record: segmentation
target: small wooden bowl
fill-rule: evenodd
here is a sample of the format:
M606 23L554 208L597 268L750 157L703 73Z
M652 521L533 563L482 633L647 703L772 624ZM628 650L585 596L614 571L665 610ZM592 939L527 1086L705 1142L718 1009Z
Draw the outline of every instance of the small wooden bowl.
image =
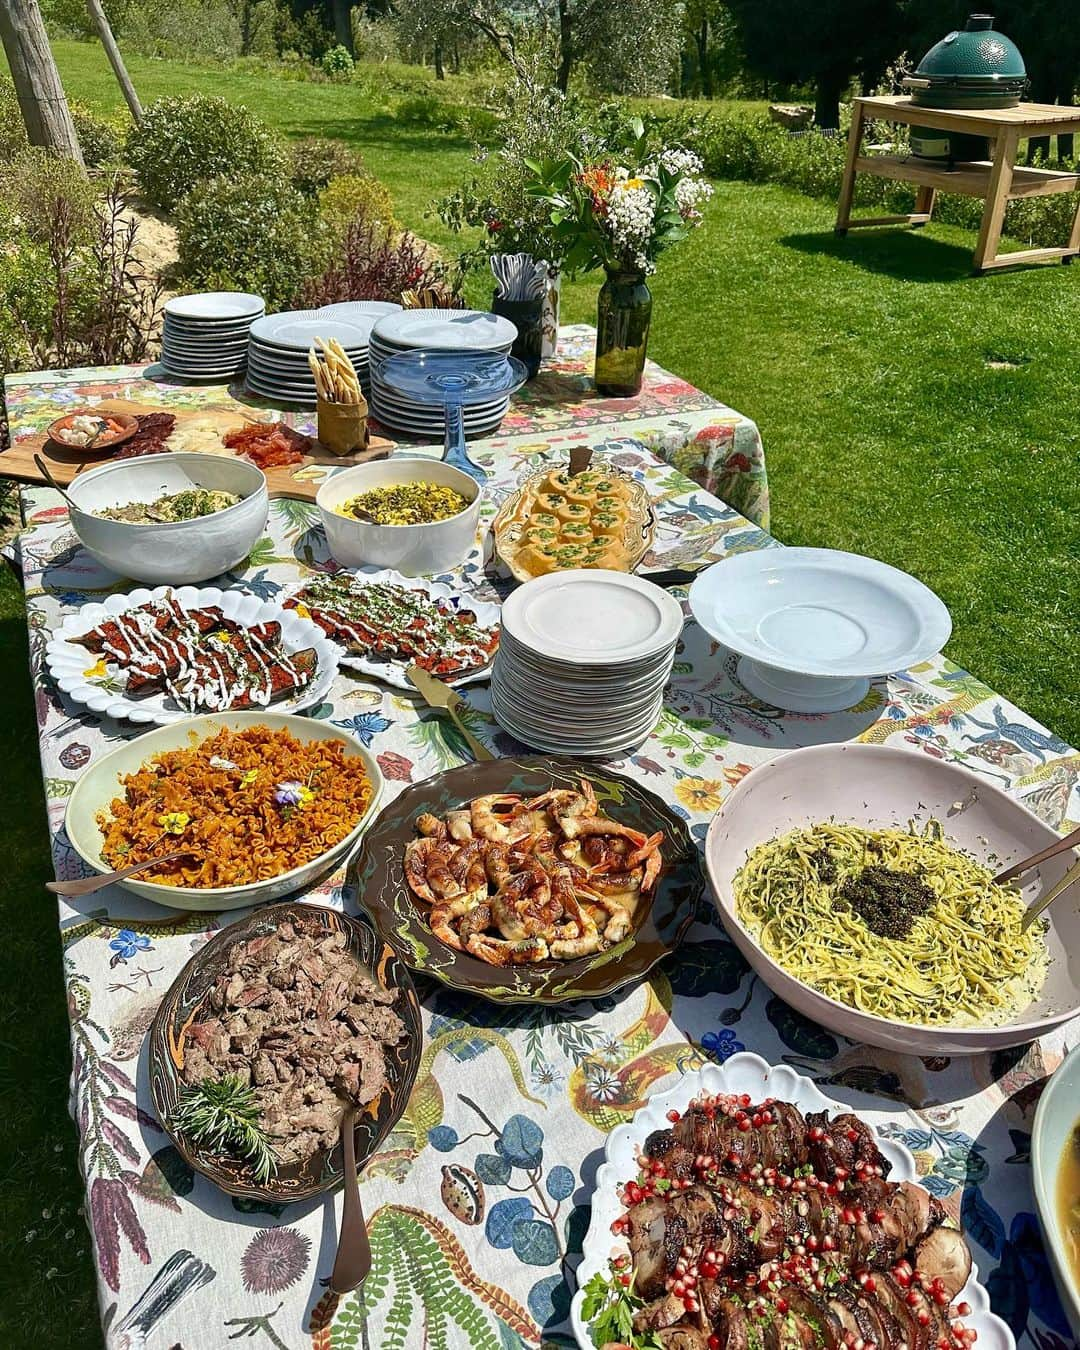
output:
M75 454L90 458L109 451L132 438L138 429L138 421L135 416L124 413L108 413L92 408L83 408L74 411L52 422L47 430L47 435L54 443ZM120 426L121 430L117 432L104 432L95 439L91 445L78 445L65 440L61 433L70 427L75 419L81 416L107 418Z

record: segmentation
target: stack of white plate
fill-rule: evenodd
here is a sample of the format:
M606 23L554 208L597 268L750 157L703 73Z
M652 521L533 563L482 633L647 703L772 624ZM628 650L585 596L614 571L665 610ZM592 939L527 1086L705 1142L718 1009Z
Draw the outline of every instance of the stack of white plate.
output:
M247 386L250 391L268 400L315 407L316 390L307 354L317 338L338 340L350 358L363 388L368 385L368 340L372 325L386 307L378 305L373 313L369 302L352 302L317 310L284 312L262 318L251 325L247 359Z
M380 377L380 363L390 356L407 351L426 351L509 354L517 333L515 325L503 317L482 311L413 309L380 318L375 324L370 336L371 386L370 399L373 413L384 426L400 433L437 441L443 438L445 423L444 408L438 404L420 403L391 389ZM509 395L464 408L465 436L476 437L493 434L509 407Z
M263 315L265 308L262 298L252 294L228 292L211 292L174 297L165 303L160 363L169 374L192 380L228 379L242 372L247 359L248 335L251 324Z
M684 618L680 604L663 589L644 579L616 571L577 569L543 575L516 589L502 607L500 643L491 674L492 710L501 726L526 745L550 753L604 757L638 746L657 725Z

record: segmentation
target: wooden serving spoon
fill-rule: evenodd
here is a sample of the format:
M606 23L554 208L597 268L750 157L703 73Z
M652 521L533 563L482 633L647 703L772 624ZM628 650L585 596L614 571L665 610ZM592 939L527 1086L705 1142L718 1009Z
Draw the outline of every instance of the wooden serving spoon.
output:
M330 1289L339 1294L345 1294L361 1285L371 1271L372 1255L360 1197L355 1154L355 1124L358 1112L356 1107L350 1103L342 1115L341 1130L344 1175L343 1179L344 1203L336 1259L329 1281Z
M46 883L46 889L55 894L66 897L76 897L91 894L115 882L148 868L189 855L191 851L187 849L181 849L160 857L143 860L103 875L67 881L51 881Z

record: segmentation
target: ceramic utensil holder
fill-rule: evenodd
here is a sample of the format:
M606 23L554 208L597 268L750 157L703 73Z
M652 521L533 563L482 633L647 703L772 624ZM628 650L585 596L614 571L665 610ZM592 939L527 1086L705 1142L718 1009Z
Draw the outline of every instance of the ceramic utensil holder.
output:
M539 296L534 299L508 299L495 294L492 301L492 312L511 320L518 328L518 335L511 348L511 354L521 360L525 366L530 380L537 374L541 364L543 339L543 299Z
M333 454L344 456L366 447L368 443L368 404L362 396L358 403L349 404L329 402L319 397L317 401L317 439Z

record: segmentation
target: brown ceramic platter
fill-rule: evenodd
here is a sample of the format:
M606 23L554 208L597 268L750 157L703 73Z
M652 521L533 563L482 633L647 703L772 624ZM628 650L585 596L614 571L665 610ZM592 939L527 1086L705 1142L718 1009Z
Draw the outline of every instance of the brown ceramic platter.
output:
M680 944L694 917L705 886L699 851L682 820L664 802L632 780L597 764L569 758L526 756L461 765L407 788L385 807L366 834L348 875L380 936L413 971L433 977L450 986L492 1001L553 1003L598 998L640 978ZM405 846L416 836L415 821L424 811L440 816L478 796L493 793L537 795L554 787L576 788L584 775L591 780L601 809L619 821L648 834L664 830L663 867L650 900L638 906L632 936L603 952L573 961L550 960L507 969L490 965L469 953L456 951L435 937L428 926L425 907L414 898L406 883L403 865Z
M47 429L47 438L73 455L90 458L111 451L132 438L140 426L136 418L129 414L103 411L93 408L82 408L69 413L53 421ZM121 431L100 434L91 446L75 445L62 438L59 433L71 427L74 420L79 416L108 417L120 425Z
M355 1135L358 1166L376 1150L405 1110L421 1057L422 1031L419 1001L408 969L366 923L323 906L294 902L266 906L222 930L188 961L162 1000L149 1032L149 1070L151 1094L157 1117L182 1157L194 1169L231 1195L280 1204L309 1199L336 1186L342 1180L343 1168L340 1144L299 1164L280 1168L264 1186L252 1182L246 1163L202 1149L174 1129L172 1121L183 1085L180 1076L188 1027L225 966L228 951L237 943L272 934L283 921L316 919L328 933L344 931L352 956L374 981L398 995L392 1007L405 1024L406 1034L399 1046L386 1048L387 1086L378 1098L358 1114Z

